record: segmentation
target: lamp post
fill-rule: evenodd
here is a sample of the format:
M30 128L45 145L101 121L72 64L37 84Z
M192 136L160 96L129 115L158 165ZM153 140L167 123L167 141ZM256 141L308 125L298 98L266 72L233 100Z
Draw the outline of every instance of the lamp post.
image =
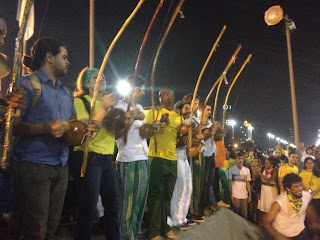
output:
M282 8L278 5L269 8L265 13L264 19L268 26L269 25L275 25L279 23L284 18L285 26L286 39L287 45L288 59L289 69L290 83L291 97L292 107L293 121L294 129L295 145L299 146L299 135L298 122L296 102L295 88L293 68L292 57L291 42L290 35L290 31L294 30L296 29L295 25L293 21L289 19L288 15L283 16L283 12ZM301 170L301 161L298 161L297 166L298 164L299 173ZM299 147L297 147L296 152L300 158L300 151Z
M253 139L253 129L255 128L250 125L248 128L248 139L252 141Z
M232 141L234 144L234 126L236 125L236 121L235 120L231 120L230 119L229 124L232 128Z
M95 16L95 0L90 0L90 6L89 21L90 25L89 30L89 67L92 68L94 67L94 32L95 22L94 24Z

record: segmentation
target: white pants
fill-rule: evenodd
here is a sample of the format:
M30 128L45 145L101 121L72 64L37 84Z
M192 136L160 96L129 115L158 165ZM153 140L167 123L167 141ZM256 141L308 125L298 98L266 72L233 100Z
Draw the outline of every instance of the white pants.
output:
M177 177L170 205L170 210L171 218L173 222L173 227L187 222L186 216L187 216L190 204L192 192L192 176L189 164L186 158L182 160L178 158L177 163Z

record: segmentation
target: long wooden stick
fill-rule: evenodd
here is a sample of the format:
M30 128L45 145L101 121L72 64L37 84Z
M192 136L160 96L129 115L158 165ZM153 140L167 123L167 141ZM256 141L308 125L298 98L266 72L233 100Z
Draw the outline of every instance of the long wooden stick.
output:
M155 76L157 64L160 54L162 48L167 37L169 33L178 14L181 13L181 8L184 2L184 0L180 0L172 16L164 33L157 48L153 63L151 77L151 96L152 114L154 122L155 120L155 107L154 88Z
M132 110L136 110L136 106L134 96L133 96L135 88L136 82L136 78L137 78L140 67L141 60L142 58L142 54L146 44L149 34L157 16L163 4L164 0L160 0L160 1L156 10L150 22L144 37L142 41L137 59L135 67L135 69L131 85L131 89L130 99L127 100L129 100L126 112L129 112L131 107L134 109ZM129 123L127 124L125 124L124 132L123 136L125 145L127 142L127 134L130 128Z
M221 80L222 82L226 74L231 66L235 61L237 55L243 46L239 45L238 46L234 53L230 59L224 70L220 76L213 85L209 93L206 98L205 103L204 101L204 106L206 106L213 92L216 87L220 82ZM213 120L214 122L214 119Z
M219 42L226 29L226 26L224 25L221 31L212 48L208 56L204 65L203 66L198 78L193 95L192 101L191 104L191 110L189 120L190 118L189 126L188 145L189 148L191 148L192 144L192 128L191 130L192 119L194 112L194 104L198 90L199 86L205 70Z
M232 84L230 86L225 99L224 106L226 106L228 101L229 96L234 85L240 75L247 64L250 60L252 56L250 53L247 58L241 67L237 74L233 80ZM226 108L223 109L222 122L222 129L224 129L225 122L225 118Z
M222 77L218 85L215 98L213 113L212 118L213 123L215 120L215 115L217 106L218 98L221 86L222 83L224 79Z
M135 85L135 81L139 71L140 65L141 60L143 51L148 38L149 34L157 16L163 4L164 0L160 0L160 1L154 14L150 22L146 32L140 48L136 64L135 69L134 76L132 84L133 89Z
M89 68L94 68L94 35L95 23L94 25L95 19L95 0L90 0L90 6L89 21L90 25L89 30Z
M92 99L91 104L90 113L88 123L91 124L95 109L96 100L98 93L98 89L100 81L108 59L116 43L124 31L125 29L138 11L145 0L140 0L135 8L128 18L127 18L125 22L113 40L106 53L103 61L99 71L97 79L95 85ZM91 136L91 133L89 132L85 142L83 161L81 168L81 177L83 177L85 173L87 164L88 150L88 148Z
M135 102L134 104L133 94L136 82L136 78L137 78L140 67L141 60L142 58L142 54L148 38L149 34L157 16L163 4L164 0L160 0L160 1L154 14L150 22L144 37L142 42L140 48L136 63L135 68L134 75L132 81L132 89L130 101L132 103L129 103L127 109L127 113L130 109L130 107L131 105L134 109L135 107Z

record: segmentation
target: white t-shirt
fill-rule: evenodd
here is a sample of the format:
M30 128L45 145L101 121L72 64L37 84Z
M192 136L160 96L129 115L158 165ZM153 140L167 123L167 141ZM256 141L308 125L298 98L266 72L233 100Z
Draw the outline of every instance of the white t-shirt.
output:
M238 199L247 199L248 197L248 193L246 185L246 182L251 180L250 170L248 168L244 167L242 167L240 171L236 165L228 169L228 179L231 180L232 180L232 196Z
M146 139L142 139L139 133L139 130L141 126L145 123L145 120L135 120L132 124L127 134L127 141L125 144L124 140L123 136L117 140L116 141L118 149L118 152L116 160L120 162L130 162L140 160L147 160L148 158L148 148ZM117 103L116 107L126 112L127 110L128 105L125 101L121 100ZM136 108L143 112L143 108L140 104L136 104ZM132 107L130 107L130 110L132 110Z
M299 212L300 213L296 213L291 205L287 196L287 191L281 194L275 199L279 204L281 208L275 219L272 224L275 229L280 233L287 237L293 237L299 235L303 231L305 227L304 223L306 215L306 211L309 204L312 199L312 195L307 191L302 191L302 206Z
M204 157L211 157L214 153L216 156L216 145L214 139L211 137L207 139L203 142L205 142L204 151L203 153ZM202 127L202 129L209 128L212 126L212 123L209 119L207 123L207 124Z
M301 158L301 162L304 163L304 162L307 157L311 157L314 161L315 159L316 158L312 155L307 155L307 154L304 150Z

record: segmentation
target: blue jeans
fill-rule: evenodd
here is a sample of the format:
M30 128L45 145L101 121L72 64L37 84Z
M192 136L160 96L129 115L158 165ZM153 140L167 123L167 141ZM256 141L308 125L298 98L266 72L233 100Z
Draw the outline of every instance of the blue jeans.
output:
M115 240L120 239L119 222L119 200L116 173L112 160L112 156L99 154L93 152L89 152L87 166L85 174L83 178L80 177L80 171L82 163L83 152L78 151L70 153L70 160L69 164L72 175L75 181L78 195L78 212L79 216L75 236L75 240L90 240L93 223L96 217L96 208L99 194L101 195L103 207L104 207L104 230L106 239Z

